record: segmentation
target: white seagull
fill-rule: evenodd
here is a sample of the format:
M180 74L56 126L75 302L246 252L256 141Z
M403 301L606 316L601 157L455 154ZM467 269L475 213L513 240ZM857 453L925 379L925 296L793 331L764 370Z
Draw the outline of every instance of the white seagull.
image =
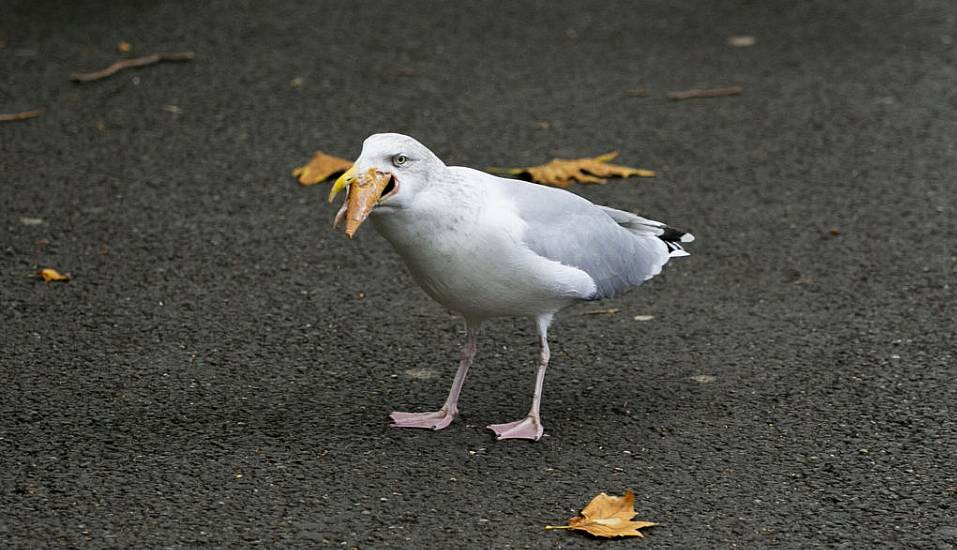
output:
M528 316L536 323L539 345L533 400L528 415L518 421L488 426L499 439L516 438L539 440L544 432L539 413L544 376L549 360L547 331L555 313L573 304L612 297L655 276L672 257L688 255L681 245L695 239L692 235L624 211L596 205L572 193L519 180L498 177L469 168L448 166L420 142L402 134L384 133L368 137L355 164L335 182L329 198L348 188L346 200L335 221L346 220L346 233L351 237L366 218L400 255L416 282L436 301L465 318L467 337L460 363L445 404L436 412L392 412L393 427L444 429L458 413L458 399L468 371L476 354L478 330L484 321L497 317Z

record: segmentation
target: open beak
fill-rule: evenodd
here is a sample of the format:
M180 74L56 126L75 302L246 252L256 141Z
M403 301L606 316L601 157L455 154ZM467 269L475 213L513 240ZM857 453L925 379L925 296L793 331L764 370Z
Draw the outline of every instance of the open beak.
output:
M371 168L357 178L354 166L338 178L330 191L329 199L330 203L343 189L347 189L347 194L345 202L337 214L334 223L335 228L344 218L346 222L345 233L351 238L375 207L384 194L389 195L396 191L397 187L391 174L379 172L375 168Z

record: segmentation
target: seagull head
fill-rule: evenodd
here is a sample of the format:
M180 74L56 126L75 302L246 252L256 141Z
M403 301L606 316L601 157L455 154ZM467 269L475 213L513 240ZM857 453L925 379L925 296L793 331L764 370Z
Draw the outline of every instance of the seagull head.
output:
M445 165L429 149L411 137L394 133L382 133L370 136L365 141L360 155L351 168L338 178L331 189L329 198L330 203L341 190L347 189L346 201L336 218L336 226L344 217L346 221L345 233L351 238L360 226L373 211L385 211L407 207L414 200L415 196L429 185L431 174Z

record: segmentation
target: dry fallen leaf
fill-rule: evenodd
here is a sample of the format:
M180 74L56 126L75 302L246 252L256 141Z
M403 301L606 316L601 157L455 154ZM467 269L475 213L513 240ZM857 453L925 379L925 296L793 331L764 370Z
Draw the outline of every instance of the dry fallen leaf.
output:
M125 54L130 53L132 49L131 43L127 41L120 41L117 45L117 52Z
M52 268L42 268L36 274L46 282L52 282L50 281L61 282L65 282L70 281L71 277L69 273L65 274L66 275L60 273L56 270Z
M640 529L657 525L656 523L643 521L631 521L636 514L634 510L634 493L629 489L623 497L613 496L602 493L592 499L579 515L569 519L567 526L546 526L545 529L568 529L585 531L594 536L607 538L631 536L643 537Z
M345 172L352 166L353 162L341 158L326 154L320 151L316 151L315 155L306 165L296 168L292 171L292 175L298 178L299 183L304 186L314 185L341 174Z
M623 166L608 163L619 154L615 151L609 153L592 158L568 159L554 159L548 163L542 165L524 168L489 168L488 172L502 173L544 184L564 188L575 182L581 183L598 184L606 183L606 177L620 177L625 178L634 176L645 177L655 177L655 171Z

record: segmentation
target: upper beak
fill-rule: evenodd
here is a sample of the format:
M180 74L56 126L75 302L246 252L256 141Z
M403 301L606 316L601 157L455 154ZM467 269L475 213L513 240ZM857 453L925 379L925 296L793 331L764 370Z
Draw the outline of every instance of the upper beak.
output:
M345 233L351 238L375 207L392 177L391 174L379 172L375 168L371 168L357 178L354 166L338 178L331 189L329 198L330 203L343 188L348 188L346 200L336 217L334 227L345 217L346 223Z
M331 203L342 189L347 187L354 181L356 172L355 170L355 166L353 165L336 180L330 190L328 201Z

